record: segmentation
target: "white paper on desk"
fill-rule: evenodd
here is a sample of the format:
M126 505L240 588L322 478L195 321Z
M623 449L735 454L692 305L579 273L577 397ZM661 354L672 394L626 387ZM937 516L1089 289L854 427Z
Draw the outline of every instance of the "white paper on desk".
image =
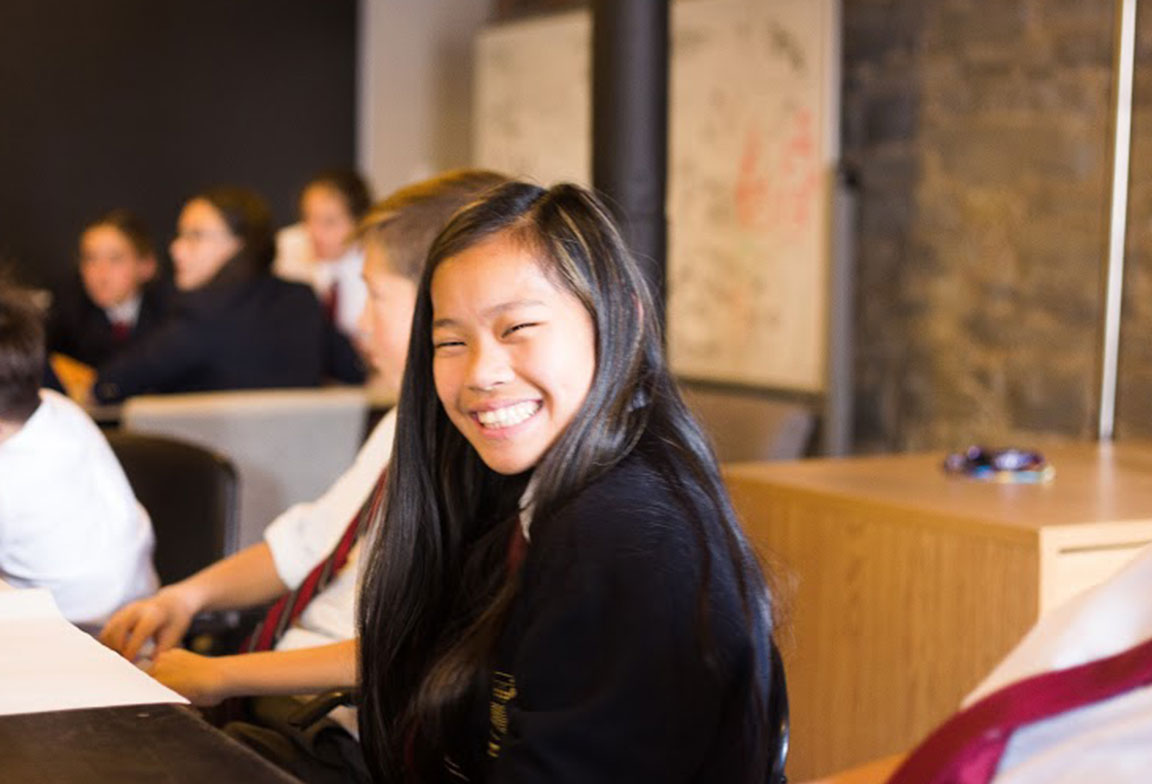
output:
M48 591L41 589L0 590L0 715L122 705L165 703L188 703L183 697L158 682L63 618Z

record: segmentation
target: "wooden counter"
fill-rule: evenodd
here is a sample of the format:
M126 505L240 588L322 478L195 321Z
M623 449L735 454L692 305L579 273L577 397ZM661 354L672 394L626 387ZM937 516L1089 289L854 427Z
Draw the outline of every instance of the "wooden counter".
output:
M818 777L881 756L907 750L950 713L1044 611L1115 572L1152 538L1152 443L1108 445L1078 444L1044 449L1057 474L1047 485L1002 485L946 476L940 468L943 454L890 456L725 466L725 475L748 533L775 568L787 606L780 642L787 668L793 718L790 779Z

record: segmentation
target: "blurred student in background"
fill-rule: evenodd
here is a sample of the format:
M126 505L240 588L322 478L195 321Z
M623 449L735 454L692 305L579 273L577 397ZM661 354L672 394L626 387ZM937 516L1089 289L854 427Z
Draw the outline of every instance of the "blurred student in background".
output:
M149 516L136 500L125 475L101 432L84 411L60 394L40 388L44 359L44 335L39 314L27 299L0 282L0 578L15 587L48 589L65 618L91 630L97 629L119 606L154 591L157 583L151 562L153 535Z
M299 201L300 223L281 230L277 236L277 254L273 269L275 274L285 279L304 283L312 287L323 308L330 326L328 374L337 379L350 383L362 383L365 376L364 366L351 344L367 295L361 275L365 252L356 238L357 227L371 204L371 195L367 184L355 171L333 170L316 175L302 190Z
M93 394L99 402L111 402L140 393L318 386L323 381L326 357L323 313L307 286L275 278L269 273L274 254L270 213L262 198L248 189L226 186L209 189L191 198L180 213L176 235L170 245L177 291L171 316L163 326L127 352L100 366Z
M155 246L143 222L129 210L117 209L101 215L84 227L78 242L78 284L56 293L48 326L48 351L66 355L88 365L98 366L137 344L161 324L169 296L159 282Z

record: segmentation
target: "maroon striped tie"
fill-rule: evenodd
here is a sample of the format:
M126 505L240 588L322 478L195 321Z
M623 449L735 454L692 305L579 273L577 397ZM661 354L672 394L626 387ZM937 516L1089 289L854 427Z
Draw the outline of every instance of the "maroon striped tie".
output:
M306 608L312 599L327 587L347 562L350 553L356 542L370 526L377 514L385 492L387 473L386 469L379 478L371 494L350 522L333 551L310 572L296 589L285 594L269 608L265 616L256 626L240 648L240 652L254 652L272 650L285 632Z
M992 780L1012 733L1021 727L1071 710L1110 698L1152 683L1152 639L1115 655L1070 668L1040 674L1012 684L991 694L948 720L915 749L891 778L887 784L983 784Z

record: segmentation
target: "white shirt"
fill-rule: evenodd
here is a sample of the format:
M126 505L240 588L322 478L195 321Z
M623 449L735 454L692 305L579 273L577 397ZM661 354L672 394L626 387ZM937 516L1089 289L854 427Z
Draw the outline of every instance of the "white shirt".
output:
M135 498L122 469L103 435L85 412L67 398L49 390L41 390L41 404L21 429L0 444L0 577L14 587L41 587L50 590L64 617L75 623L98 629L119 606L156 591L157 581L151 560L154 539L149 516Z
M351 467L318 500L292 506L265 529L264 538L270 548L280 579L291 589L298 587L312 569L332 552L352 519L367 499L390 459L395 430L396 413L394 408L382 418L358 453ZM354 613L361 547L359 543L351 551L347 562L325 590L315 596L293 626L284 635L276 647L280 650L317 646L353 638L355 634Z
M1113 784L1145 784L1152 779L1152 687L1145 687L1025 726L1012 735L993 780L997 784L1067 784L1091 781ZM967 705L1009 684L1043 672L1071 667L1122 652L1152 637L1152 546L1144 548L1129 565L1108 581L1081 594L1041 619L1017 646L966 700Z
M326 302L332 286L338 286L338 291L335 321L342 333L351 336L356 332L358 320L367 300L367 291L362 275L364 257L362 249L354 245L338 258L330 261L321 261L315 257L311 242L303 225L298 223L281 229L277 234L277 253L273 268L274 274L284 279L304 283L312 287L321 302Z
M121 323L133 326L137 323L142 304L142 296L138 294L125 302L104 310L106 316L111 324Z

